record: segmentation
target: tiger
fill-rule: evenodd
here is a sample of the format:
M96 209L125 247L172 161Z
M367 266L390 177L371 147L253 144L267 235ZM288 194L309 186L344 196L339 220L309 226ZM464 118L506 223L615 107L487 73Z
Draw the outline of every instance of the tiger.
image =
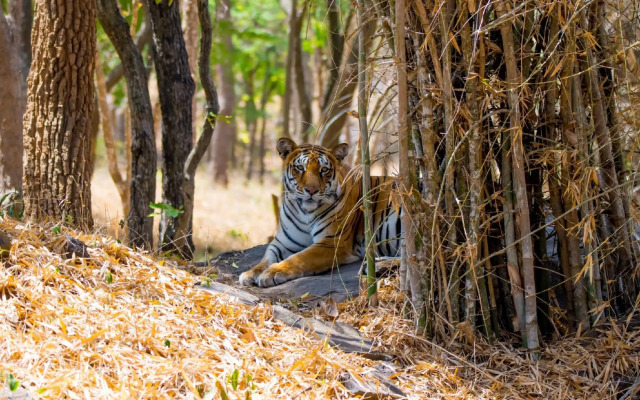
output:
M281 138L277 141L276 149L283 161L282 183L283 189L277 232L259 263L239 276L239 284L247 286L255 284L260 287L272 287L300 277L320 274L338 265L351 263L362 259L365 251L364 234L364 217L362 209L362 178L344 162L350 148L345 142L331 149L318 145L308 144L297 145L291 138ZM376 254L380 256L396 256L400 248L401 224L399 215L401 208L396 209L392 203L393 177L379 177L371 177L371 192L376 248Z

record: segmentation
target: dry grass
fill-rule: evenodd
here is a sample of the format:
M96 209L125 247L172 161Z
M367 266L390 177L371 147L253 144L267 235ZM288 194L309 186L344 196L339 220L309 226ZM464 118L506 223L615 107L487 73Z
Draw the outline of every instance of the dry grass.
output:
M126 248L109 238L69 232L89 245L90 259L65 260L53 251L52 228L30 227L10 221L0 221L0 227L15 238L10 257L0 269L0 369L3 377L9 372L38 399L193 399L211 391L219 399L222 389L233 399L249 395L254 399L297 398L348 398L335 376L341 371L350 370L357 372L371 363L312 341L302 332L289 328L273 318L269 307L253 309L228 304L225 298L195 289L196 279L183 271L171 268L164 262ZM234 389L233 376L237 369L238 383Z
M194 211L194 241L196 245L196 259L200 260L207 259L224 251L234 249L242 249L266 243L268 237L274 234L276 226L270 194L279 194L280 185L277 179L272 176L268 176L263 186L255 181L245 183L244 177L239 173L233 176L227 189L214 184L209 178L205 171L201 169L196 175L196 187ZM94 174L92 182L92 207L98 233L105 233L121 238L125 236L124 231L117 226L122 218L122 210L116 188L105 167L98 167ZM158 177L156 200L160 198L160 181ZM156 227L158 222L156 217Z
M9 256L0 271L0 380L10 373L37 398L50 399L195 399L210 391L212 398L220 398L223 389L230 398L268 399L298 399L353 398L336 379L342 371L357 373L370 369L374 362L323 345L273 319L270 307L250 308L229 304L226 298L195 289L198 279L171 266L173 262L132 251L110 238L65 230L89 245L90 259L63 259L56 250L58 241L52 227L27 226L12 220L0 220L0 227L15 239ZM505 344L489 346L478 340L473 347L460 344L453 337L447 350L414 334L411 325L401 317L401 301L393 280L383 282L380 292L381 308L369 309L364 298L340 306L340 320L351 323L379 345L379 349L397 356L393 381L412 399L537 398L613 398L620 389L617 382L621 376L633 381L639 372L640 332L616 328L593 340L566 339L543 349L541 362L530 361L525 352ZM234 389L234 372L238 378Z

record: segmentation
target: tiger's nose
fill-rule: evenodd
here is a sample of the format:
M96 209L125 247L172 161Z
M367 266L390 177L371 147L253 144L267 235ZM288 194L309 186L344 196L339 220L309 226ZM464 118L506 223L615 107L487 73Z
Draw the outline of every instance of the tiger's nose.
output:
M308 194L313 195L319 191L319 189L318 188L310 187L304 187L304 189Z

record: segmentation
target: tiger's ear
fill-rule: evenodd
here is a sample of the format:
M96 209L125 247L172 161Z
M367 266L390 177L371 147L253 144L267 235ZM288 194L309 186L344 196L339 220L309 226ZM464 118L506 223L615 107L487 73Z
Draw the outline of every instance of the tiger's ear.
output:
M349 152L349 145L345 143L342 143L338 145L332 150L333 155L337 158L337 160L341 162L348 154Z
M283 137L277 140L276 148L279 154L283 160L285 159L287 155L293 151L297 146L295 142L291 139L289 138Z

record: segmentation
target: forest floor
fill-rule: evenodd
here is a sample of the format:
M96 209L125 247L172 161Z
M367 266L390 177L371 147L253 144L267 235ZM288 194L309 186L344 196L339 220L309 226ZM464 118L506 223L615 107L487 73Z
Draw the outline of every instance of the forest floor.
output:
M0 219L0 228L13 239L10 253L0 270L0 390L12 383L30 392L34 398L53 399L341 399L358 398L341 384L343 374L360 375L375 368L376 362L356 354L348 354L274 318L273 308L268 304L249 306L233 304L226 295L214 295L196 288L204 279L181 270L178 262L133 251L110 237L48 226L32 226L8 219ZM603 324L599 334L580 338L563 338L540 349L540 361L532 361L530 356L508 339L490 346L478 338L471 344L465 343L457 329L448 343L434 343L415 333L410 323L402 317L402 303L395 279L385 279L380 284L380 307L369 309L363 296L337 306L337 319L313 310L308 313L317 318L351 324L375 344L375 350L394 357L390 379L411 399L541 398L550 399L618 398L623 393L633 397L640 384L640 330ZM88 246L86 258L65 257L66 233L82 241Z

